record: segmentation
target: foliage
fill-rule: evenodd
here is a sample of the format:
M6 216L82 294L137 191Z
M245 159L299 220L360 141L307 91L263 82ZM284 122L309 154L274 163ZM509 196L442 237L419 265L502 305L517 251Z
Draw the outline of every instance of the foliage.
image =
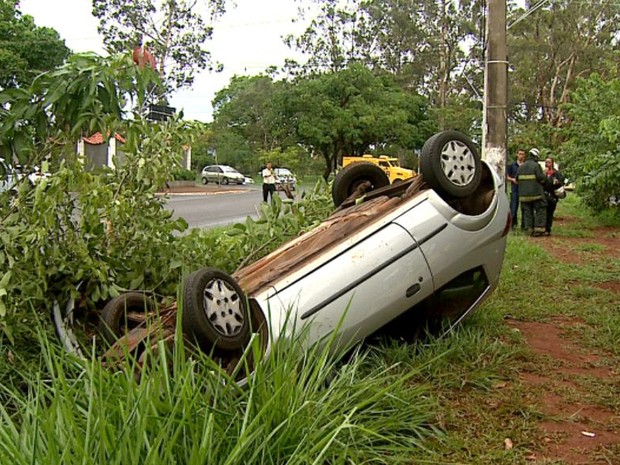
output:
M516 22L515 18L523 17L526 11L518 7L511 17L513 25L508 36L509 53L512 63L511 78L511 118L520 123L536 121L557 128L567 123L562 104L568 102L570 93L575 87L577 78L586 77L594 71L612 76L617 75L616 45L620 7L617 3L600 0L586 2L567 0L551 1L547 7L538 8L524 20Z
M205 124L201 130L196 135L191 148L192 152L191 165L191 169L196 172L200 172L203 167L210 164L213 164L214 161L212 149L213 132L210 124Z
M404 2L392 0L354 0L347 2L339 2L335 0L315 0L305 9L314 16L306 30L299 36L287 36L286 44L305 53L310 59L302 66L289 61L289 71L295 75L342 71L354 63L360 63L377 73L388 73L405 90L418 93L429 98L431 106L440 110L437 115L440 128L456 128L443 112L458 111L458 96L467 95L469 99L479 99L471 85L472 79L479 88L482 81L481 53L483 32L484 2L477 0L460 1L446 0L420 0L413 2ZM467 54L461 44L468 42ZM471 132L472 126L466 128L466 132Z
M195 71L211 67L211 57L209 52L202 48L203 44L212 37L213 28L205 24L203 17L199 12L197 0L137 0L130 3L123 0L92 0L93 14L100 22L98 29L110 53L125 53L143 44L155 57L158 71L164 84L165 91L181 88L192 84ZM211 0L204 2L211 19L223 12L225 0Z
M0 90L15 87L25 87L33 80L36 75L61 64L68 56L70 52L56 31L50 28L36 26L31 16L20 14L18 0L0 0Z
M620 205L611 206L610 197L620 197L620 112L617 106L609 104L620 100L620 79L606 80L595 74L588 79L579 79L577 89L571 95L571 102L564 107L571 124L562 132L566 142L561 146L561 157L566 160L565 170L570 177L577 180L577 191L587 206L597 212L612 208L620 215Z
M102 58L92 54L79 54L71 57L64 66L41 75L34 80L30 87L23 89L8 89L0 94L0 101L10 109L0 109L0 148L6 156L16 158L24 165L32 166L45 157L58 161L58 153L73 153L73 145L79 137L98 131L107 134L120 131L130 126L123 125L123 118L128 114L127 106L142 107L146 100L150 83L156 78L150 70L140 71L127 56L119 56L109 59ZM139 133L128 133L128 151L134 151L139 142Z
M318 157L309 157L306 152L302 147L296 145L290 146L284 149L268 151L260 151L258 159L260 160L262 166L270 160L275 168L284 167L290 169L294 174L299 175L305 174L314 175L320 172L324 162Z
M392 0L352 0L345 2L333 0L314 0L310 2L299 1L312 22L302 34L285 38L289 46L304 52L310 58L305 65L289 63L289 70L293 76L340 71L352 63L360 63L377 73L388 73L405 91L412 91L428 97L430 107L439 129L458 129L469 134L479 134L481 130L481 110L484 65L486 2L479 0L418 0L411 2ZM549 2L520 2L508 1L508 43L510 91L509 116L512 145L535 145L556 150L561 140L555 129L568 123L561 104L566 103L578 77L586 77L594 71L605 77L617 76L617 27L620 17L620 8L617 3L600 0L592 2L561 0Z
M0 406L0 462L17 464L82 464L86 459L99 463L117 464L138 463L228 464L235 463L257 464L360 463L403 463L414 450L425 450L425 444L434 432L427 422L432 419L433 400L429 398L429 385L407 386L415 371L403 373L393 367L370 367L364 354L344 365L338 363L327 347L304 351L296 336L290 341L282 339L272 345L270 357L261 365L248 385L241 390L203 353L194 353L186 360L186 350L179 342L172 351L149 352L150 365L146 366L139 382L134 379L135 362L125 363L116 371L105 368L97 358L79 364L50 343L44 344L42 374L19 373L24 390L2 384L3 402Z
M247 171L257 171L260 163L256 155L262 151L275 151L293 144L294 127L286 120L282 110L282 99L289 86L284 82L274 82L269 76L259 75L251 77L233 77L227 87L218 92L213 101L214 111L214 122L213 127L215 136L213 142L217 149L218 159L243 168Z
M170 279L177 279L181 264L174 261L174 233L187 227L182 220L172 221L155 191L169 180L179 165L183 145L190 142L194 128L189 124L177 121L156 125L140 118L124 119L127 104L144 102L154 74L133 65L128 57L101 58L91 55L74 55L65 66L39 76L28 89L10 89L1 93L0 98L10 104L0 123L0 139L3 149L10 152L27 166L34 166L44 155L49 161L54 174L32 186L24 177L15 195L7 192L0 197L0 266L0 325L9 335L15 324L28 328L32 316L27 309L48 313L53 298L64 299L81 283L81 293L94 303L116 295L121 288L153 288L170 286ZM121 133L125 138L123 163L117 162L117 168L98 176L86 172L74 153L75 141L84 133L95 131Z
M420 96L402 91L390 78L377 76L361 65L355 64L338 72L300 78L293 82L273 82L270 77L234 78L229 87L219 92L215 100L214 142L220 160L235 160L239 166L248 166L254 170L267 158L293 169L309 164L318 157L324 160L323 176L326 180L344 154L366 153L371 147L379 150L388 145L401 147L406 152L421 147L424 141L432 132L434 125L427 114L426 101Z
M433 131L434 125L427 115L425 98L406 93L386 77L377 77L369 70L360 65L354 65L340 72L322 75L297 81L288 99L286 109L288 119L295 122L298 140L312 153L322 156L326 162L323 175L326 179L344 155L360 155L367 152L370 147L378 149L388 144L397 144L406 149L419 148Z
M123 289L149 289L168 295L173 294L182 269L195 266L208 260L226 269L248 256L253 256L287 235L293 236L318 218L300 202L291 215L286 214L280 203L275 210L265 207L263 219L240 226L241 230L250 229L244 240L239 233L221 248L216 247L218 240L193 241L199 233L179 239L176 234L187 227L183 220L171 221L171 213L163 208L164 199L155 193L178 171L183 146L192 142L194 135L204 133L204 126L172 120L164 124L154 124L135 115L128 119L129 104L138 109L146 99L155 75L148 69L142 70L132 64L128 56L103 58L87 54L73 56L64 67L41 75L28 89L9 89L0 94L11 110L4 110L0 131L1 147L28 166L34 166L45 156L52 168L52 176L34 185L24 179L15 195L2 193L0 236L0 325L7 335L32 326L33 312L47 314L54 299L64 301L70 293L80 296L90 306L97 306ZM76 138L96 131L121 134L125 137L123 162L117 161L117 168L97 175L85 171L73 151ZM279 223L283 225L280 233L276 232ZM261 243L250 242L260 237Z
M384 337L370 340L339 363L318 347L304 352L297 340L279 340L246 388L238 389L204 353L188 354L179 343L169 352L158 348L139 383L135 378L135 363L122 364L116 372L102 367L99 360L78 361L61 352L54 344L43 344L42 362L34 369L1 377L0 401L0 461L8 463L83 463L85 457L112 464L133 462L146 463L325 463L473 463L524 463L531 460L533 450L540 451L540 421L574 425L574 409L567 417L545 414L541 404L549 392L568 402L579 393L574 405L590 405L613 412L618 409L618 386L613 377L572 376L564 380L555 358L534 354L521 331L514 329L515 319L532 324L541 321L562 323L562 339L583 353L604 354L595 361L598 372L612 372L618 366L620 327L618 294L596 286L618 281L618 272L611 259L601 260L601 249L578 244L570 251L584 261L584 266L552 259L540 242L518 234L510 234L499 287L479 311L447 336L409 343ZM554 242L570 236L567 230L591 230L602 225L570 196L558 205L558 215L572 219L556 225ZM559 374L558 384L524 384L524 371L539 379L550 372ZM599 448L594 452L608 463L617 463L620 455L618 448ZM20 355L6 356L3 351L1 369L13 367ZM511 449L504 446L506 437L515 445Z
M177 170L173 173L173 176L174 180L183 181L195 181L197 176L196 177L196 172L182 168Z

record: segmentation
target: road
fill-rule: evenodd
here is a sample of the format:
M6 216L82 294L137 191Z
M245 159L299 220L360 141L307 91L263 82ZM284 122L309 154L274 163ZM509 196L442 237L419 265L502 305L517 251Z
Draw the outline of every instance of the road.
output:
M260 186L245 186L241 187L231 187L224 189L220 192L215 191L206 193L182 194L170 195L166 207L173 211L173 218L183 217L191 228L207 228L226 225L245 221L248 215L254 218L258 217L258 209L262 201L262 194Z

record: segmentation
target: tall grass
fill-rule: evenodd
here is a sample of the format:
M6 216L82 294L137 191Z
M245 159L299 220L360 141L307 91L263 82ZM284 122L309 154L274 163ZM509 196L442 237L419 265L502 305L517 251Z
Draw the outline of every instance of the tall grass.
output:
M33 378L30 373L22 373L22 383L2 386L12 408L0 405L0 464L173 464L222 464L405 463L413 450L424 451L425 439L436 432L428 425L433 417L433 403L426 385L408 385L416 370L402 373L395 366L371 367L366 354L360 353L345 363L338 363L326 347L304 351L295 340L281 340L245 387L239 389L205 354L195 353L188 357L183 347L177 346L172 354L162 348L151 354L151 362L137 381L135 360L122 364L117 371L106 369L96 357L86 362L76 360L49 341L43 344L45 369Z
M564 315L575 323L568 335L578 347L603 354L597 363L616 371L619 360L620 320L618 295L596 285L618 279L617 261L610 257L600 258L600 248L577 246L574 252L593 255L585 265L564 264L545 251L542 240L590 235L588 229L602 225L597 220L577 218L569 222L559 222L552 237L539 240L510 234L499 288L471 319L444 338L429 338L409 344L395 339L376 339L347 354L329 354L329 345L305 350L297 338L279 340L244 388L239 388L206 354L188 353L180 343L169 352L162 347L151 354L140 380L135 380L136 361L129 360L116 370L106 369L94 355L87 363L72 358L42 335L42 366L37 369L9 370L0 384L0 464L26 464L304 464L419 463L438 464L523 464L541 447L540 421L546 418L537 402L543 388L521 383L520 372L544 373L554 361L531 352L520 333L504 323L507 318L529 321L554 321L549 318ZM582 382L588 385L589 401L617 412L620 391L614 379ZM571 215L579 207L568 199L558 206L558 215ZM619 463L619 450L599 451L608 463ZM506 437L515 445L511 450L504 447Z

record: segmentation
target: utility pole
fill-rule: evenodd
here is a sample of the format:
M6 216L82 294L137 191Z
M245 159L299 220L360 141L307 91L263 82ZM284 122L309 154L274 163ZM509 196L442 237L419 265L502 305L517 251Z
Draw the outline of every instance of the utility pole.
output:
M486 35L487 39L487 45L485 73L483 120L483 157L498 173L504 181L507 155L507 85L508 69L506 35L506 0L489 0L488 6Z

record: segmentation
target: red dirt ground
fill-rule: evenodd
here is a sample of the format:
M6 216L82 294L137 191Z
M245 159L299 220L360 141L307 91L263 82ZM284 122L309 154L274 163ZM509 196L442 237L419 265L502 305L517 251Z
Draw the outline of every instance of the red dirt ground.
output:
M545 322L521 322L509 319L508 324L522 333L527 343L536 354L553 359L551 370L545 369L545 373L522 372L521 383L526 387L525 392L544 392L543 396L531 400L541 412L552 419L543 421L539 425L542 434L540 446L541 451L528 457L529 463L553 463L557 460L573 465L612 464L602 452L611 447L617 447L620 442L620 414L602 406L589 403L583 380L602 381L620 384L620 367L602 368L598 362L605 355L586 350L572 342L568 335L571 329L586 324L578 319L558 316ZM594 229L594 238L582 238L551 237L531 239L538 241L551 255L564 262L580 264L603 257L620 259L620 230L608 228ZM620 282L606 282L597 286L615 293L620 292ZM583 250L585 245L588 254L575 253L574 249ZM558 224L572 219L556 218Z

